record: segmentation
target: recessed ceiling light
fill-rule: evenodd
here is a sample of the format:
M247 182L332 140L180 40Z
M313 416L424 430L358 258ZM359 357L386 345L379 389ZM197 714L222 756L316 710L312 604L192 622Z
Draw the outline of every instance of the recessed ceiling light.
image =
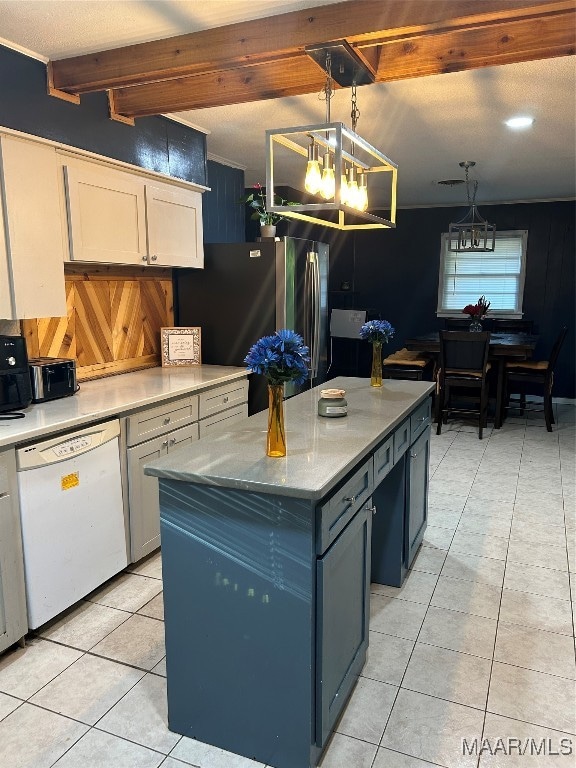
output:
M510 128L518 129L519 128L526 128L531 126L534 122L534 118L529 117L525 116L519 116L517 117L511 118L505 121L505 124Z

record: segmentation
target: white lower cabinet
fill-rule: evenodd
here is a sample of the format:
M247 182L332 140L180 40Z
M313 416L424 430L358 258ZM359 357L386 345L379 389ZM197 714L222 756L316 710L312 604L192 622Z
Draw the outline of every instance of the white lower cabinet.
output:
M195 422L128 449L129 504L130 516L130 558L133 563L160 547L159 499L158 482L156 478L144 475L143 466L175 449L198 440L198 423Z
M159 493L157 479L144 474L143 467L149 462L215 431L247 416L248 383L247 378L206 389L198 395L187 396L168 403L145 409L127 417L127 458L130 535L130 561L135 562L149 554L160 546Z
M15 459L14 449L0 450L0 652L22 639L28 630L24 574L24 568Z

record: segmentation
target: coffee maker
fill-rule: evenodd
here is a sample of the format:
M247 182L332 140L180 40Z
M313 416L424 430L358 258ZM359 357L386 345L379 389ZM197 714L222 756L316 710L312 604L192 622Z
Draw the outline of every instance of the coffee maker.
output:
M0 335L0 412L7 412L25 408L30 405L32 398L30 376L26 346L24 338L19 336L12 336Z

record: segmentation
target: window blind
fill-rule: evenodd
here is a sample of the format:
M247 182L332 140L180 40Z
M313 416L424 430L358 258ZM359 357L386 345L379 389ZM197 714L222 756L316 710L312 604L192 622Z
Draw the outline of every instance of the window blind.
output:
M527 231L514 231L497 232L494 252L454 252L449 250L449 240L447 232L442 235L438 301L438 314L452 314L460 312L468 304L475 304L482 294L491 302L490 312L520 315L522 311L522 304L524 284Z

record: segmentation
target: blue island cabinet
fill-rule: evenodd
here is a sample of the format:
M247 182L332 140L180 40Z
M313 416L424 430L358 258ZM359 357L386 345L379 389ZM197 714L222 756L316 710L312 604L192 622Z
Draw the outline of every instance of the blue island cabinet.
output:
M315 766L364 664L368 642L372 470L372 457L343 481L328 499L317 501L160 479L160 492L169 729L277 768L305 768Z
M348 416L344 419L322 419L317 412L319 387L285 401L288 442L288 457L273 460L263 455L268 414L256 414L187 448L147 464L144 473L159 477L167 674L168 726L173 731L276 768L310 768L316 766L365 663L368 641L370 580L399 585L421 541L427 518L428 448L432 383L395 380L376 391L366 380L338 378L329 384L346 390Z

